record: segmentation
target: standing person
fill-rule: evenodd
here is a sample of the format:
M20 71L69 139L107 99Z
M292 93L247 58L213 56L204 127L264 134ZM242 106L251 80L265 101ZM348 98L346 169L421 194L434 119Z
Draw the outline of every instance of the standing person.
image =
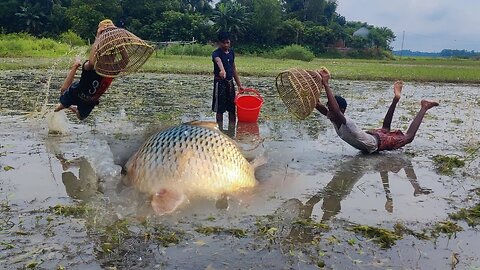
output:
M240 90L244 89L241 83L236 69L235 60L235 56L228 33L224 32L220 32L218 36L218 42L217 40L218 47L212 54L212 60L214 64L214 85L212 103L212 109L216 114L216 121L221 129L223 126L223 113L228 110L229 127L236 124L236 108L234 102L236 91L233 82L234 79L237 86Z
M421 100L421 108L413 120L405 134L399 130L391 130L391 123L396 106L400 99L403 86L403 81L396 81L394 84L394 98L385 116L382 128L371 130L366 132L359 129L353 121L344 114L347 107L347 102L342 96L335 96L329 86L330 73L324 68L319 72L322 77L322 83L325 89L328 101L326 106L322 105L318 100L316 108L319 112L327 117L332 122L339 137L355 148L360 150L365 153L371 153L384 150L392 150L400 148L412 142L427 111L431 108L440 105L435 101Z
M93 45L88 59L82 64L79 58L75 59L69 72L61 88L60 104L56 108L54 111L57 112L63 109L68 108L77 115L78 119L83 120L89 115L95 106L99 104L99 99L109 87L113 79L110 77L104 77L96 73L94 69L95 55L97 50L96 41ZM96 35L97 39L101 33L107 29L115 26L111 20L107 19L99 23ZM80 79L78 82L72 83L77 70L82 65L82 71ZM127 55L123 52L122 57L123 63L127 63Z

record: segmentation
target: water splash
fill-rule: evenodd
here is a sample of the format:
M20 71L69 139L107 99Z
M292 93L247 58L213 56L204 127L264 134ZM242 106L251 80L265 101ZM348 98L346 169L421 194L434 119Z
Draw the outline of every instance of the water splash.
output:
M67 118L65 111L61 110L63 111L55 112L48 112L46 116L49 133L49 134L62 135L66 135L69 133L70 125Z

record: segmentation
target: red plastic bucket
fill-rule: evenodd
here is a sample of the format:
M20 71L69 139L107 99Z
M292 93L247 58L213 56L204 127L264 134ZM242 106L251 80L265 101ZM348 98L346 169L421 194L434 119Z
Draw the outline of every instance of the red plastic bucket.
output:
M237 116L239 122L257 122L260 111L263 104L263 99L257 90L250 88L245 88L239 91L235 98L235 102L237 109Z

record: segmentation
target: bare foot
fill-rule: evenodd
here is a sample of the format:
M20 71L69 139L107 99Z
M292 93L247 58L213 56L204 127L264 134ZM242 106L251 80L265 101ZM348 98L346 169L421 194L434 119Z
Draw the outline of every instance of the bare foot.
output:
M59 104L54 110L54 112L57 112L64 109L65 107L61 104Z
M396 99L400 99L401 95L401 92L403 88L403 81L396 81L394 84L394 96Z
M423 194L429 194L433 192L433 190L428 188L418 188L420 189L416 189L414 192L414 195L415 197Z
M69 107L69 110L75 113L76 115L78 113L78 109L77 106L73 106L73 105Z
M439 105L439 103L434 101L425 100L421 100L421 104L422 108L428 109L427 110L431 108Z

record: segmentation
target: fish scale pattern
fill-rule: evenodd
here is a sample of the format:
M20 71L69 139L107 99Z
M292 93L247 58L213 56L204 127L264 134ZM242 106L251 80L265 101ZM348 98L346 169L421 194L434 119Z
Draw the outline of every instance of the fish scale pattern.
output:
M244 157L233 140L217 129L187 123L167 129L151 136L131 159L127 164L127 170L135 170L128 173L135 179L130 179L137 187L142 192L153 194L163 188L172 189L190 195L213 196L238 190L244 188L253 187L256 183L253 167Z

